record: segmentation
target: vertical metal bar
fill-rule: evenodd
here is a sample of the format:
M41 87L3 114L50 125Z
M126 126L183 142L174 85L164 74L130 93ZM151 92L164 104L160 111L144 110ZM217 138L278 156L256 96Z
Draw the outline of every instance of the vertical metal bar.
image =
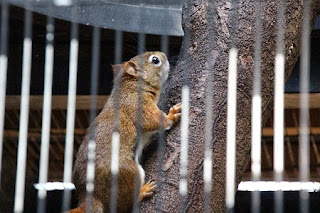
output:
M64 167L64 174L63 181L66 183L72 183L72 168L73 160L74 138L74 124L75 120L76 98L77 77L78 55L79 50L78 31L78 24L73 22L72 21L71 32L70 52L69 65L69 72L68 95L67 115L66 128L66 138L65 153L64 160L65 158ZM70 189L64 189L63 199L62 212L64 212L68 210L70 206L71 194Z
M24 206L25 180L26 168L27 146L28 123L29 117L29 106L30 86L32 50L32 12L29 10L25 10L25 19L23 49L22 79L21 94L20 115L19 134L18 157L17 161L16 182L15 195L14 212L18 213L23 212Z
M227 133L226 137L227 141L226 150L226 206L227 212L234 212L235 198L235 191L236 159L236 114L237 106L236 108L237 100L236 102L237 94L237 67L238 51L236 45L236 25L238 0L232 0L232 12L230 20L231 20L230 26L231 26L230 32L231 42L231 48L229 51L228 77L228 81L227 114Z
M94 26L93 31L92 51L91 78L91 84L90 93L91 97L90 112L90 123L94 122L96 115L96 108L98 84L99 65L100 59L100 28ZM88 158L87 171L86 182L87 180L86 187L87 192L86 201L86 212L90 213L93 201L94 184L95 172L95 154L96 142L94 138L95 130L95 125L90 130L90 139L88 143Z
M213 112L212 103L213 99L212 88L213 75L212 71L213 67L208 67L206 85L207 83L206 90L206 108L205 129L205 150L204 165L203 169L204 187L204 212L208 212L207 213L211 212L210 206L212 187L212 139L213 141L212 134L212 129L213 125L212 118Z
M277 24L277 36L275 64L275 82L274 105L274 142L274 156L273 160L274 164L274 177L277 182L281 182L283 178L284 164L284 73L285 69L284 52L284 44L285 22L285 6L284 1L278 0L277 3L278 7ZM277 213L283 213L283 191L275 191L275 202L274 211Z
M114 131L112 135L112 147L111 154L112 152L111 161L111 169L112 179L111 194L110 207L110 211L111 213L115 213L117 210L117 202L118 182L119 164L119 160L120 140L120 136L119 131Z
M181 122L181 143L180 164L180 180L179 191L181 196L184 197L187 195L187 174L188 154L188 137L189 117L189 111L190 107L189 100L190 95L189 94L189 86L185 84L182 88L182 103L183 109L182 107Z
M49 153L50 141L51 112L52 92L52 80L53 76L54 56L54 21L53 17L48 16L47 20L47 24L46 28L47 28L46 40L45 61L45 69L44 92L43 106L42 125L41 146L40 159L39 178L39 182L40 186L45 184L47 182L48 176ZM38 203L37 212L45 212L47 191L44 187L40 187L38 194Z
M169 56L169 49L168 51L169 45L169 36L167 35L162 35L161 38L161 51L165 53L167 56L168 58Z
M229 52L228 79L228 97L227 101L228 105L227 114L227 146L226 151L227 149L226 162L226 206L228 212L233 212L234 207L235 187L235 180L236 158L236 105L237 83L237 66L238 50L235 48L231 48Z
M251 113L252 117L251 126L251 147L252 145L251 154L251 163L252 181L259 181L261 174L261 130L262 132L261 125L261 113L262 109L261 102L262 97L261 96L261 33L262 29L261 16L262 18L261 0L257 0L255 8L256 8L255 19L255 29L256 29L255 33L254 66L253 91L252 104L252 109ZM260 212L260 191L253 191L251 194L251 212L256 213Z
M212 212L211 208L212 176L212 156L213 140L212 133L213 123L212 119L213 113L213 84L212 86L214 75L213 76L214 62L215 59L212 58L211 52L213 48L215 35L214 34L214 16L215 18L214 9L214 1L210 4L209 2L208 17L208 23L211 23L211 26L209 26L209 46L207 66L206 91L206 106L205 129L205 151L203 171L204 187L204 213L208 213Z
M0 95L0 191L1 189L1 185L2 167L2 163L3 143L4 124L5 120L5 104L7 73L7 64L8 58L7 53L8 31L8 10L9 10L7 1L3 0L1 4L1 28L0 37L1 35L0 42Z
M165 136L164 121L164 117L161 117L160 124L160 129L158 134L159 136L157 146L157 153L158 169L157 167L158 173L158 177L157 190L159 194L156 198L156 205L158 209L162 209L163 201L163 199L160 194L162 192L163 188L163 172L162 168L164 160L164 144ZM169 39L167 35L162 35L161 38L161 51L163 52L169 57L168 53ZM162 110L164 109L166 101L166 97L165 92L166 83L161 87L159 108Z
M142 98L142 83L143 83L141 78L139 78L138 81L138 100L137 107L138 105L137 114L137 128L136 147L138 144L138 150L142 139L142 124L141 126L142 120L142 105L143 107ZM134 199L133 212L135 212L135 213L140 211L139 204L139 199L140 188L137 187L141 184L139 184L139 179L137 175L135 175L134 192ZM138 52L139 55L143 53L145 49L145 45L146 35L143 33L139 33L138 38L138 45L139 43ZM143 64L143 58L142 58L140 59L139 60L139 64ZM136 159L136 162L140 160Z
M112 136L112 140L111 163L111 171L112 177L110 207L110 212L112 213L116 213L117 209L117 203L118 181L119 159L120 139L119 128L119 119L118 115L119 111L118 109L120 96L120 90L121 78L116 78L118 77L114 76L115 81L114 84L115 99L114 104L114 128ZM122 59L122 31L116 31L115 36L115 64L120 64ZM120 70L115 70L114 75L117 75Z
M143 33L139 33L138 38L138 46L139 44L138 49L138 54L142 54L145 50L146 40L146 34Z
M300 116L299 139L299 171L300 181L305 182L309 181L310 168L310 158L309 160L310 152L309 125L309 85L310 57L310 41L309 37L310 31L310 0L306 0L304 7L303 16L301 51L300 76ZM300 212L305 213L309 212L309 192L303 189L300 193Z
M180 180L179 184L180 204L181 202L180 208L180 212L184 212L185 205L184 204L184 200L187 195L188 191L187 175L188 175L187 167L188 163L188 150L189 146L188 142L189 122L189 114L190 106L189 97L190 99L189 83L188 79L189 75L189 66L190 68L189 61L189 57L190 35L190 28L186 26L185 30L185 34L183 39L182 50L184 62L183 66L184 72L183 76L181 99L182 104L181 119L181 124L180 128L181 134L181 140L180 144L181 148L180 155ZM190 16L191 11L191 5L189 1L186 3L187 7L185 9L186 13L186 17ZM189 21L188 18L186 20L187 23Z

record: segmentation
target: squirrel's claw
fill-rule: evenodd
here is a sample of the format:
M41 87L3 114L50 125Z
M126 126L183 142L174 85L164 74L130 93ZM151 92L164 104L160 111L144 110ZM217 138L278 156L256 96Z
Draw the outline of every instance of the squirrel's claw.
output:
M179 103L170 108L169 112L167 116L168 118L174 122L176 122L181 116L181 115L180 111L182 110L182 106L181 103Z
M154 194L156 187L156 185L154 181L149 181L141 188L140 195L140 201L144 199L145 198L152 196Z

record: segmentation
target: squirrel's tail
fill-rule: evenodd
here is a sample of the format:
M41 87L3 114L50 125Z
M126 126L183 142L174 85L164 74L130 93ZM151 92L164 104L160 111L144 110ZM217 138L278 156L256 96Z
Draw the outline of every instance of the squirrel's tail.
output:
M81 207L79 207L74 209L73 209L68 212L69 213L85 213L85 209Z

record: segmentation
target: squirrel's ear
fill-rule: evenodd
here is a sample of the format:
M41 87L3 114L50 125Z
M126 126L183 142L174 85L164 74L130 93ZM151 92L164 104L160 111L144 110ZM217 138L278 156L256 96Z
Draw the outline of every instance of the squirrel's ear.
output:
M144 71L139 70L138 66L135 62L131 61L126 61L128 62L124 62L123 65L125 72L130 75L135 77L139 77L146 78L146 75L142 72Z

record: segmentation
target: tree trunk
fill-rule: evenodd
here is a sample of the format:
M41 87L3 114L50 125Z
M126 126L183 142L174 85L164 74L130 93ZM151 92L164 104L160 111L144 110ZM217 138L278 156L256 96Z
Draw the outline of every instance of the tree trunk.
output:
M225 208L226 131L227 95L228 53L231 46L230 29L230 19L236 13L236 44L238 51L237 108L237 127L236 182L239 183L250 159L251 105L251 96L253 76L253 63L255 24L255 0L246 0L238 1L238 8L234 10L230 0L224 1L211 1L215 3L206 1L192 0L185 3L183 11L183 21L184 29L190 29L190 45L187 49L189 54L188 60L189 66L190 98L188 184L188 195L182 200L179 194L180 132L180 124L168 132L164 146L164 161L160 162L164 178L158 179L158 170L157 153L153 153L144 166L148 180L154 179L160 187L152 198L141 203L142 212L190 212L203 212L204 200L203 166L205 138L206 93L207 69L211 69L213 73L212 89L213 99L212 107L213 111L212 121L213 163L213 176L211 202L211 207L214 212L224 212ZM262 34L262 64L261 68L262 92L262 117L264 123L269 116L273 102L274 82L274 61L276 50L277 20L277 0L265 0L262 4L261 10L263 11L262 22L263 27ZM285 5L286 11L285 16L286 20L285 35L285 75L287 79L299 56L303 5L307 1L287 0ZM171 71L170 79L166 92L168 107L181 101L181 91L183 75L186 71L182 51L175 67ZM320 1L312 0L311 11L313 21L320 10ZM214 11L213 20L208 21L208 11ZM186 7L190 8L190 16L186 15ZM160 198L163 202L158 202Z

